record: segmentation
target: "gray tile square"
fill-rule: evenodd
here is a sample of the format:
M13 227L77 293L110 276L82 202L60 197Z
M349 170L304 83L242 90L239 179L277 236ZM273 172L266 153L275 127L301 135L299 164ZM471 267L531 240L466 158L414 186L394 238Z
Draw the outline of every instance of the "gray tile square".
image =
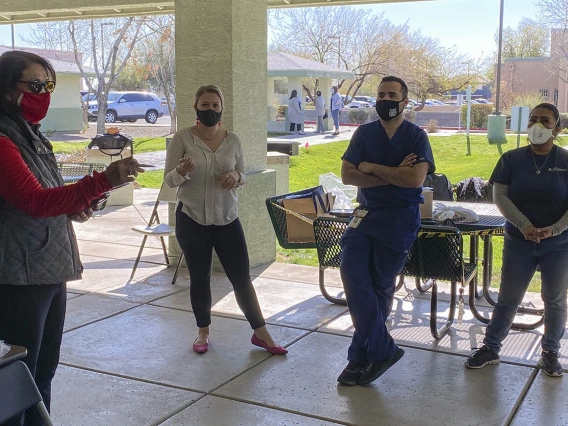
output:
M65 319L64 332L82 326L89 323L109 317L137 306L136 304L114 298L103 297L95 294L87 294L68 301Z
M163 426L186 425L197 425L236 426L329 426L338 424L316 419L255 405L212 396L206 396L170 419L161 425Z
M192 352L192 344L197 334L193 313L146 305L69 332L64 334L61 358L62 362L77 366L181 387L206 392L233 378L253 365L271 356L268 352L251 344L250 339L252 332L248 323L240 320L218 317L213 318L211 333L211 346L209 352L203 355ZM289 344L306 333L296 329L272 326L269 329L275 340L284 345ZM286 362L286 357L279 357L281 362Z
M505 364L477 371L465 370L462 357L408 348L404 357L373 384L366 386L345 387L337 384L336 378L346 364L348 338L318 333L312 333L290 347L289 355L285 363L272 359L261 364L220 388L214 394L257 403L301 413L310 413L330 420L359 425L375 425L380 420L380 425L447 425L464 424L473 425L502 424L514 408L520 393L530 377L532 369L524 367Z
M52 389L52 417L55 424L59 426L131 426L154 425L171 416L173 412L179 411L202 396L202 394L108 375L66 366L60 364L54 379Z

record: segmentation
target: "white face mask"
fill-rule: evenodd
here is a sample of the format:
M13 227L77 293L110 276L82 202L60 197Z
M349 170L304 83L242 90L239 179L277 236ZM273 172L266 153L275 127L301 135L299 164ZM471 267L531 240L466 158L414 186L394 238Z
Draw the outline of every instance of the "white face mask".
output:
M537 145L545 144L553 135L553 130L546 128L540 123L534 123L528 130L528 136L529 140L532 144Z

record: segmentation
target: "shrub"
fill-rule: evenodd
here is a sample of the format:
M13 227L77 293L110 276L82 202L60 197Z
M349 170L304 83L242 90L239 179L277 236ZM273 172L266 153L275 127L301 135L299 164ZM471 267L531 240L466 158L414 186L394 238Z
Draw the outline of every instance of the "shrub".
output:
M368 118L370 114L365 110L367 109L359 108L352 108L351 110L350 108L348 115L350 122L361 124L365 122Z
M379 117L377 112L376 109L373 108L368 111L368 117L367 122L371 122L379 120Z
M560 125L561 129L567 129L568 127L568 113L560 113Z
M277 108L277 117L280 118L285 118L288 106L289 105L278 105Z
M438 120L432 119L428 121L428 122L425 129L427 133L434 133L438 132L440 128L437 121Z
M529 92L525 93L521 93L514 96L512 106L524 106L529 107L529 110L531 110L537 105L541 103L546 102L546 98L539 92Z
M493 111L494 107L490 104L471 104L470 124L472 128L487 128L488 117ZM462 105L461 110L461 117L462 125L465 127L467 119L467 105Z
M414 123L416 118L416 111L411 110L409 109L405 109L403 113L404 114L404 118L409 121Z

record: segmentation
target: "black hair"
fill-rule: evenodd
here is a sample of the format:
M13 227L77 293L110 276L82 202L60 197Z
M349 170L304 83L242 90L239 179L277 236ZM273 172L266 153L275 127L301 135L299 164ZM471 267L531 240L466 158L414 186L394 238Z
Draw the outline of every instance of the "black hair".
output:
M402 89L402 94L404 100L408 97L408 87L404 81L400 78L393 76L384 76L380 82L380 84L387 82L396 82L400 84Z
M0 116L15 116L20 114L20 110L15 101L10 99L10 95L16 87L17 82L22 79L23 72L33 64L38 64L42 66L51 80L56 81L56 74L54 69L50 62L38 55L31 53L22 51L12 50L3 53L0 57Z
M289 99L294 99L292 98L297 97L297 90L292 90L291 94Z
M538 108L548 109L549 110L553 113L555 121L555 127L561 128L560 127L560 115L559 111L556 106L550 103L545 102L535 106L531 112L531 116L534 110Z

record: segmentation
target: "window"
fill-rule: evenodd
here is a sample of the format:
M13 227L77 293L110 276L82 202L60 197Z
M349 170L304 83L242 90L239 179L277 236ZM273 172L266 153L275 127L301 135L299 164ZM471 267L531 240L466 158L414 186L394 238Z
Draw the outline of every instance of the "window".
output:
M540 89L540 93L544 100L547 101L548 101L548 89Z
M558 107L559 91L558 89L554 89L554 95L553 104L557 107Z

